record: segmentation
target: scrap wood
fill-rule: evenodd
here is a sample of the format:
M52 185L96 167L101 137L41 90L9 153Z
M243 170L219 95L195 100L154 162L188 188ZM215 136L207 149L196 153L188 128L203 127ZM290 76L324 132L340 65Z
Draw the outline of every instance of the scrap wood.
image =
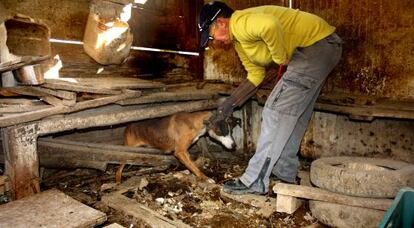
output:
M46 79L44 84L40 85L40 86L44 88L55 89L71 91L78 92L97 93L98 94L119 94L123 91L117 90L105 88L97 87L99 86L84 85L80 83L76 83L62 80L54 79Z
M41 96L41 99L45 102L51 105L56 106L67 106L69 105L64 105L63 101L60 99L50 95L44 95L46 96Z
M76 81L81 84L87 86L92 86L100 88L104 88L117 90L124 89L151 89L164 88L165 85L163 83L141 79L129 77L105 77L101 78L64 78L64 80L69 80Z
M64 91L60 91L48 89L44 89L39 87L31 86L17 86L19 87L1 88L1 93L5 96L16 96L20 95L31 96L37 97L50 104L56 106L64 105L67 106L73 106L76 101L76 94L72 92ZM64 99L62 100L58 98Z
M76 99L76 94L77 93L63 90L56 90L52 89L44 88L37 86L30 86L32 87L28 87L33 91L36 91L41 93L51 95L60 98L68 100L72 100Z
M322 201L340 204L359 207L381 210L386 211L392 203L392 199L383 199L371 198L357 197L340 194L332 192L318 188L306 186L289 184L282 183L278 183L273 187L273 191L278 194L297 197L302 198Z
M52 106L48 105L1 105L0 103L0 114L5 113L18 113L34 111L44 109Z
M0 74L4 72L15 70L27 65L32 65L41 62L50 58L50 56L25 56L14 60L2 63L0 63Z
M66 106L57 106L29 112L18 114L9 115L9 116L0 117L0 127L10 126L21 123L28 122L44 118L45 117L57 114L68 113L74 112L86 109L93 108L113 103L118 101L124 99L140 96L142 92L138 91L125 91L124 93L117 95L110 96L98 98L93 100L78 102L74 106L70 107Z
M67 146L79 146L93 149L94 148L99 149L103 149L115 151L122 151L134 153L149 154L159 154L163 155L166 153L163 151L158 149L147 147L129 147L121 145L114 145L102 143L96 143L82 142L64 139L56 138L40 138L39 137L38 142L60 143L59 144Z
M188 91L166 92L156 92L148 94L143 94L141 97L122 100L116 103L122 105L141 104L161 102L172 101L178 101L195 100L210 99L217 98L218 94L215 92L200 90L199 91L195 90L196 91Z
M28 105L26 106L32 105L36 105L43 104L43 102L42 102L37 99L18 98L0 98L0 104L9 105Z
M53 189L2 205L0 205L0 226L3 227L93 227L106 221L106 214L81 203L55 189Z
M73 144L61 143L59 141L39 139L37 148L38 148L39 159L43 166L46 160L48 166L61 167L69 166L78 165L87 165L90 163L92 164L84 168L94 168L95 162L105 164L119 164L123 163L131 165L148 166L152 166L175 165L179 163L173 155L140 153L136 151L134 152L129 152L123 148L128 149L128 147L118 146L119 150L113 150L110 146L109 148L102 144L101 147L89 147L86 145L78 142ZM102 170L106 170L106 166Z

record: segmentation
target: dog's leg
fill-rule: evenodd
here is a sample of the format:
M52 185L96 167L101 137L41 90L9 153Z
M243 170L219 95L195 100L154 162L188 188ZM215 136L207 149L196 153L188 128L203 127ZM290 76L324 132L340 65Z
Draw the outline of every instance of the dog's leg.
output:
M179 145L175 148L175 153L174 151L175 156L179 159L179 161L183 164L200 179L205 180L209 178L195 165L195 164L191 159L189 155L189 153L187 149L188 148L187 143L185 146Z

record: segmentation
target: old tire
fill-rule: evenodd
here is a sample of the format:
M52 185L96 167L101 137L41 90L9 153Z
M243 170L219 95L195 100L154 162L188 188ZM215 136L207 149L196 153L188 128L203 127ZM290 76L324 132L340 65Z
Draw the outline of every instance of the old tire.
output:
M309 206L313 217L317 218L321 222L325 224L333 227L356 228L377 227L385 213L385 211L363 208L332 203L312 200L309 200Z
M406 186L414 188L414 165L404 162L385 159L358 157L327 157L315 160L311 165L310 177L313 184L321 188L334 192L342 194L355 196L377 198L394 198L401 188Z

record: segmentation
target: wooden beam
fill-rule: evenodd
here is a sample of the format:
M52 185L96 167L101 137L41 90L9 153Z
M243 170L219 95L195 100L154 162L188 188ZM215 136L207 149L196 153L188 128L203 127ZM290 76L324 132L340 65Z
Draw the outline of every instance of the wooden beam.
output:
M40 160L42 165L55 168L96 168L101 170L105 170L107 164L119 164L123 163L131 165L148 166L163 166L178 165L180 164L172 154L168 155L161 151L158 150L147 150L151 153L145 153L145 147L141 152L139 148L133 148L122 146L99 144L90 143L72 142L66 140L40 139L37 146Z
M393 200L389 199L380 199L370 198L356 197L335 193L325 190L318 188L306 186L287 184L282 183L278 183L273 187L273 191L278 194L297 197L302 198L322 201L340 204L360 207L381 210L386 211L390 206Z
M315 105L316 110L328 111L338 113L342 113L350 115L350 116L359 117L358 119L365 119L361 117L372 117L367 119L370 121L375 117L399 118L404 119L414 119L414 111L410 110L404 110L388 109L383 107L379 108L372 106L361 106L357 107L347 106L328 104L318 103L318 101Z
M141 79L128 77L106 77L92 78L64 78L67 79L76 81L81 84L87 86L92 86L100 88L104 88L117 90L126 89L151 89L164 88L165 86L163 83L159 82Z
M4 72L15 70L27 65L33 65L37 63L41 62L50 58L50 56L34 57L29 56L25 56L18 59L6 62L0 64L0 74Z
M131 92L129 91L122 94L110 96L99 98L92 100L80 102L76 103L73 107L63 106L57 106L29 112L0 117L0 127L10 126L12 125L38 120L45 117L54 115L58 114L74 112L86 109L93 108L105 105L116 102L120 100L135 97L140 96L141 92L137 91Z
M202 90L198 91L189 91L167 92L161 92L146 94L138 98L134 98L122 100L117 102L117 104L124 105L139 104L156 103L158 102L177 101L196 100L211 99L219 97L217 96L219 95L215 92L211 92Z
M31 90L36 91L41 93L51 95L60 98L68 100L72 100L76 99L76 93L74 92L67 91L61 90L57 90L47 89L49 88L36 87L32 86L31 89Z
M1 98L0 100L0 104L13 105L38 105L43 104L42 102L37 99L36 100L32 99L22 98Z
M1 106L0 109L0 113L18 113L35 111L44 109L52 107L51 105L7 105L5 106Z
M161 150L155 148L143 147L130 147L122 145L115 145L100 143L94 143L82 142L71 140L55 138L39 138L39 143L45 142L46 143L58 143L63 145L72 146L81 146L87 148L93 148L116 151L123 151L132 153L145 154L157 154L161 155L165 154L165 152Z
M63 90L78 92L94 93L99 94L120 94L122 90L116 90L105 88L101 88L94 86L88 86L77 83L54 79L46 79L44 84L41 85L41 87L45 88Z
M63 104L62 100L56 97L49 95L44 95L46 96L41 96L41 99L45 102L51 105L56 106L67 106Z
M13 199L18 199L40 192L39 178L38 161L36 144L37 138L37 128L33 125L28 125L24 126L4 128L1 129L3 148L5 156L5 173L9 178L11 186L11 195Z

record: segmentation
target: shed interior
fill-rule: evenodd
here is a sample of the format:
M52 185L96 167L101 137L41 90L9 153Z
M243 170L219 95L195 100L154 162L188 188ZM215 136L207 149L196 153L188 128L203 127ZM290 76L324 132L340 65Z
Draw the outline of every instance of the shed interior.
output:
M253 97L233 114L241 120L241 125L233 129L237 149L229 151L208 136L190 147L191 156L202 170L216 182L211 186L199 181L171 154L152 148L133 148L124 146L124 130L127 125L134 122L160 118L179 112L211 111L241 83L247 75L233 46L212 44L205 51L199 48L198 14L207 0L47 0L1 0L0 5L0 121L2 148L0 153L0 225L12 226L22 225L6 216L20 216L23 222L34 218L14 203L27 199L22 206L31 211L37 210L32 206L42 200L64 197L55 188L82 203L70 202L80 215L84 204L97 210L89 219L78 215L63 223L65 216L58 219L62 228L79 218L77 226L92 226L105 227L111 224L157 227L164 226L251 227L358 226L357 221L365 221L367 226L377 226L394 197L373 200L361 206L357 200L335 195L335 203L356 208L354 214L369 214L367 218L339 224L329 219L321 219L322 208L316 213L312 209L324 206L316 203L324 200L301 195L291 196L283 204L295 209L277 210L275 201L283 186L266 196L237 198L219 191L224 182L241 175L255 151L260 132L262 108L276 81L272 77L264 83ZM314 13L336 27L336 32L344 41L342 58L328 78L316 103L314 111L299 150L301 186L315 187L310 181L309 172L312 161L321 158L340 156L394 160L414 166L414 55L414 2L410 0L391 1L381 0L363 1L341 0L223 0L235 10L262 5L277 5ZM370 170L370 166L358 167L358 171ZM413 188L414 180L411 176L407 183ZM399 168L384 165L384 169L395 170ZM35 224L42 224L42 220L33 220ZM336 210L349 211L332 205ZM50 204L50 210L59 210ZM323 192L328 198L330 193Z

